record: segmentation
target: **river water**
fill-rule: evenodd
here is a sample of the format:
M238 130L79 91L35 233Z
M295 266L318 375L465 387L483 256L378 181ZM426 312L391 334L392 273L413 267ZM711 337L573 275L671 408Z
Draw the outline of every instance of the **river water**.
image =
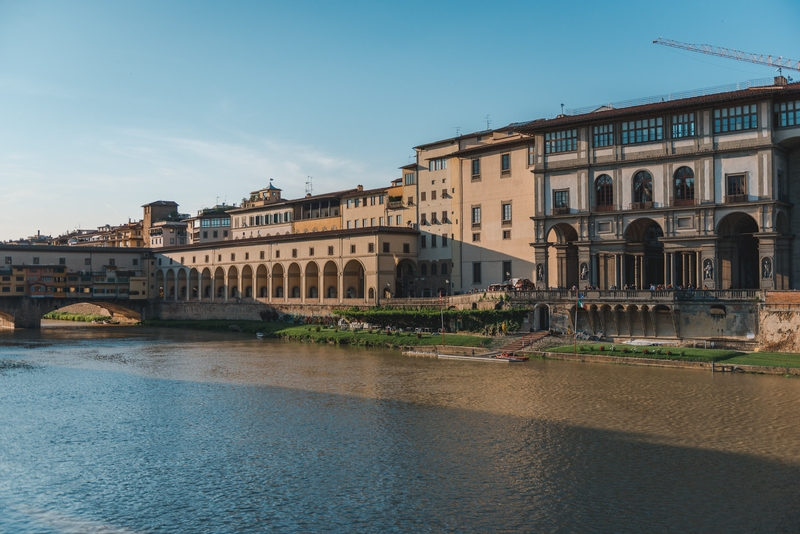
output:
M247 335L116 327L47 326L40 331L0 332L0 532L800 532L800 380L770 376L715 374L709 372L553 361L504 364L424 359L403 356L397 351L258 340Z

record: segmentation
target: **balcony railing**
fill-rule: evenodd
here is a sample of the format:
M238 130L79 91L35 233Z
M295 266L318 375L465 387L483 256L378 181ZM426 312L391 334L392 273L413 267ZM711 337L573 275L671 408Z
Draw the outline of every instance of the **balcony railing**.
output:
M643 202L636 202L630 203L630 209L633 210L644 210L651 209L654 207L654 203L651 201L647 201Z
M615 206L613 205L597 205L593 208L595 212L606 212L615 211Z
M694 199L673 199L672 204L672 206L676 207L683 206L692 206L696 204L696 200Z
M403 201L389 201L388 204L388 208L393 209L398 209L404 207Z
M725 203L744 203L748 201L748 194L739 194L737 195L727 195L725 198Z
M570 208L568 207L553 207L552 210L552 215L566 215L570 213Z

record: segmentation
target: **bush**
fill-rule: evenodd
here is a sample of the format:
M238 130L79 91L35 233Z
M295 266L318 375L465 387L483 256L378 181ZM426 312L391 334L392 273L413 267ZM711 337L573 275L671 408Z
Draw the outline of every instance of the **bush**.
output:
M599 351L604 351L605 349L605 347L604 346L600 346L599 349Z
M320 326L316 326L316 332L320 332L321 331L321 327Z

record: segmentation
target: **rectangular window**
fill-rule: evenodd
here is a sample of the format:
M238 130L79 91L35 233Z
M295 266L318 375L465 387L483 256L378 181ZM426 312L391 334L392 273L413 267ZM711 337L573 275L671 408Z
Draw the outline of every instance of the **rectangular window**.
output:
M472 241L475 242L480 242L480 233L472 233Z
M354 227L354 228L358 228L359 226L359 221L360 220L356 219L353 221Z
M363 219L362 220L362 227L367 227L367 219L365 218Z
M209 263L209 255L205 255L205 263Z
M383 245L383 252L385 253L389 253L390 251L390 243L388 242L384 242Z
M259 257L261 260L265 259L265 251L260 251L259 256Z
M420 224L425 225L429 224L428 223L427 218L427 214L425 213L421 213L420 216Z
M622 123L621 132L621 142L623 145L658 141L663 139L663 119L660 117L655 118L632 121Z
M481 207L479 206L473 206L472 209L472 224L475 225L480 225L481 223Z
M384 204L384 195L382 194L378 196L379 200L379 204L382 205Z
M213 231L213 238L218 238L218 231Z
M280 250L276 250L275 253L275 257L276 259L280 258Z
M557 209L569 208L569 190L558 190L553 192L553 207Z
M353 223L349 220L347 221L346 222L346 228L349 229L351 228L352 224Z
M4 259L4 263L7 265L11 265L12 263L12 257L10 256L6 256Z
M403 253L410 253L410 244L408 243L404 243L403 246Z
M310 247L309 250L309 256L314 256L315 249L313 248L315 247Z
M480 159L474 159L471 161L472 165L472 176L475 177L479 177L480 175Z
M673 115L671 121L671 134L673 139L691 137L695 137L695 117L694 113L687 113L685 114Z
M606 125L593 126L593 147L597 148L610 146L614 145L613 124L606 124Z
M413 185L415 182L414 177L414 173L406 173L404 176L404 184L407 185Z
M545 133L545 153L549 154L573 151L577 150L577 129L571 129L557 132Z
M528 166L534 165L535 163L535 156L534 145L528 145L527 152L527 162Z
M502 222L507 223L512 222L512 207L511 203L502 203Z
M420 195L421 201L426 201L427 199L426 195L428 194L425 192L421 192Z
M66 263L66 258L59 258L59 264L61 265L65 265Z
M473 284L480 284L481 282L481 263L477 262L473 264Z
M397 226L401 226L402 224L402 217L401 215L397 215L396 218L396 224Z
M374 243L368 243L368 253L374 253Z
M800 125L800 99L799 101L776 103L774 105L775 116L774 121L775 127L786 127Z
M746 174L726 175L726 202L730 203L739 202L747 202Z
M751 105L737 106L728 108L714 109L714 133L720 133L753 129L757 129L757 119L756 104Z
M203 238L206 239L208 238L208 231L203 231Z
M434 191L431 191L431 199L432 201L437 199L437 193L434 189Z
M385 226L385 218L383 217L379 217L379 226Z
M431 246L432 248L436 248L437 246L437 241L436 237L438 236L432 234L431 237Z
M375 224L376 222L376 220L374 217L370 219L370 226L374 226L373 227L377 224Z
M511 239L511 231L509 230L503 230L503 239L506 240Z
M438 159L433 159L429 161L429 171L433 171L446 169L446 158L436 158Z
M501 172L502 174L506 174L510 172L510 154L502 154L501 157Z
M448 219L447 211L442 211L441 214L441 222L443 223L447 223L449 222Z
M427 248L427 236L423 235L421 235L420 238L420 248Z
M356 252L356 245L350 245L350 252L351 254L355 254Z
M132 265L137 266L138 266L138 261L140 261L136 258L132 259Z
M235 253L231 253L230 255L231 261L235 261L236 257Z
M443 247L447 247L448 239L447 235L445 234L444 233L441 237L441 246Z
M502 272L503 280L505 281L510 280L512 276L511 261L503 261L502 264Z
M328 254L329 256L333 256L334 254L334 247L332 246L328 246Z
M33 264L39 264L40 260L40 258L38 257L33 257Z
M297 258L298 256L298 250L296 249L292 249L292 258Z

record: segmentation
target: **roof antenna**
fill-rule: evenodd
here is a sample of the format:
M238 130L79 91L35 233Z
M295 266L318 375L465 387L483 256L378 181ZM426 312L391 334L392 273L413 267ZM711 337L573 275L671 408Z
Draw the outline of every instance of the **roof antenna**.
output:
M455 136L458 137L460 136L460 127L453 127L456 131L456 132Z
M565 107L564 103L559 104L561 105L561 114L564 115L564 105Z
M305 191L306 195L311 196L313 196L313 177L309 176L307 176L307 180L305 183Z
M487 114L485 118L486 122L486 129L489 130L490 128L491 121L490 119L490 115Z

